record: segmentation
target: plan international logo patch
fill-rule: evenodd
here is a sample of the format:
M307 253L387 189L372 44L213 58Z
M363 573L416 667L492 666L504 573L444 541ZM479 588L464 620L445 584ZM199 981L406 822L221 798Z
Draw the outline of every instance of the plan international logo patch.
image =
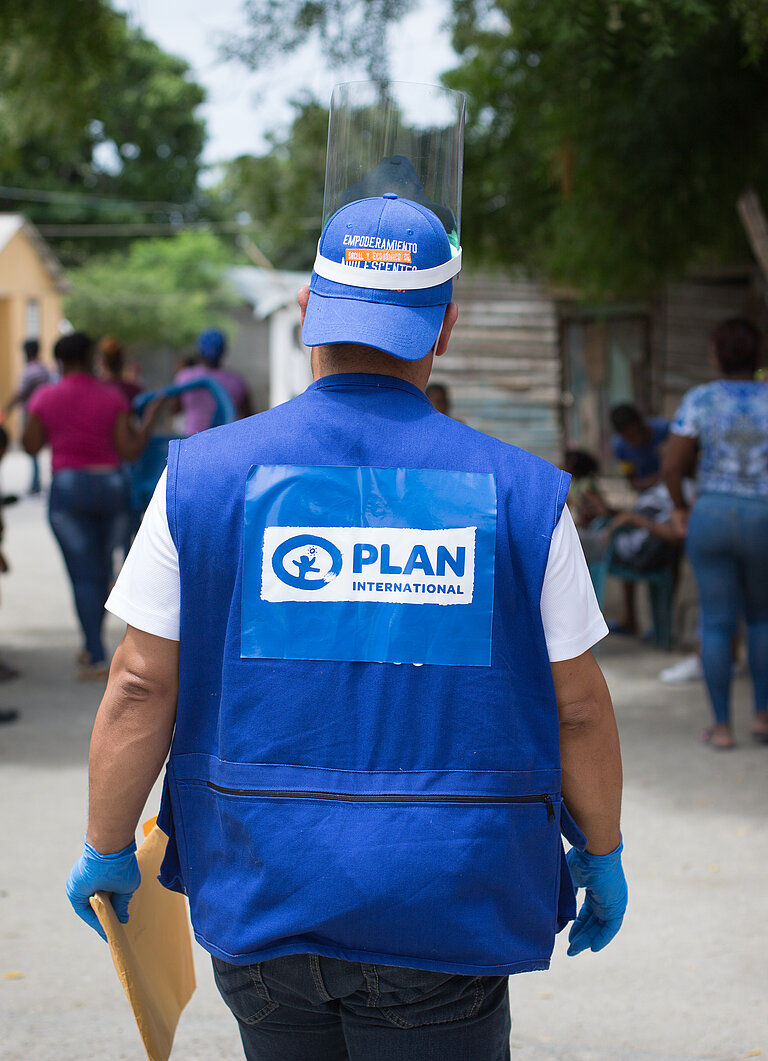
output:
M374 602L404 604L468 605L472 603L474 590L476 527L442 529L329 527L268 527L264 528L260 599L269 602Z
M497 507L493 474L434 469L296 465L255 465L249 471L245 490L240 651L243 658L405 663L490 667ZM366 246L361 240L357 251L407 250Z

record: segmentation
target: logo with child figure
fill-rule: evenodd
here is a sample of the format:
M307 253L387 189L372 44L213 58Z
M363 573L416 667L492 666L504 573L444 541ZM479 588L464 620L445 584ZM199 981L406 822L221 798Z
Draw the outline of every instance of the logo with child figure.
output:
M297 589L310 591L320 589L327 585L339 575L342 567L342 555L340 550L326 538L308 534L300 534L287 539L274 552L272 558L272 568L279 580L287 585Z

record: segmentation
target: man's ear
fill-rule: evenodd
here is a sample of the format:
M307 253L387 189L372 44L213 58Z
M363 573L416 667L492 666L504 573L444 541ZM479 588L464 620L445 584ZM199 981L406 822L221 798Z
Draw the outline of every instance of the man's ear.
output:
M309 285L304 285L297 291L297 300L300 310L301 322L302 328L304 322L310 291Z
M446 306L446 308L443 321L436 345L435 350L435 357L438 357L445 353L448 346L452 331L458 317L458 306L453 301Z

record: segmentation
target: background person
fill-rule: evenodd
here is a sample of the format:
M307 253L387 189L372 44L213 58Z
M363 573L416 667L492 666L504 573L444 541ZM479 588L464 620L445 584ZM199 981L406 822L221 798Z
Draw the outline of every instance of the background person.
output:
M668 422L661 418L643 416L634 405L622 404L611 409L610 417L615 433L611 442L612 451L619 463L622 472L636 491L640 493L659 482L661 474L661 450L669 431ZM617 624L611 626L612 632L628 635L636 635L638 631L635 582L624 580L622 586L623 614Z
M113 387L96 379L92 371L93 342L86 334L76 332L59 340L53 349L61 371L60 382L39 387L30 402L22 443L29 454L37 454L46 444L51 446L53 475L49 501L49 520L66 565L85 642L78 676L82 679L105 678L108 670L101 634L104 608L112 579L112 550L116 538L118 522L129 502L120 460L134 460L142 453L161 402L150 405L140 426L131 417L127 400Z
M0 710L0 724L15 722L19 716L18 709L2 706ZM13 668L0 661L0 681L4 682L17 677L19 672ZM0 425L0 460L1 462L7 450L8 442L8 435L4 428ZM0 488L0 549L2 545L4 535L3 506L5 498ZM9 569L4 553L0 552L0 575L7 573Z
M131 407L134 400L144 389L131 379L126 378L124 346L115 335L105 335L99 342L96 363L96 373L99 379L116 389L127 401ZM114 547L121 549L123 560L127 555L140 523L141 515L129 504L124 509L116 524ZM130 469L124 464L123 471L126 481L126 491L130 492Z
M570 448L566 451L563 468L572 476L567 501L568 508L572 515L586 560L591 564L602 560L606 549L605 528L614 511L607 503L598 484L599 464L595 457L588 451L576 448Z
M669 432L669 422L664 418L643 416L635 406L628 404L620 404L611 409L610 418L615 434L611 441L612 452L619 463L622 472L636 491L641 491L656 484L661 479L661 450Z
M134 381L126 378L125 369L125 354L123 345L115 335L106 335L98 342L97 375L102 381L115 387L130 404L142 392L142 388Z
M129 623L92 734L88 843L67 884L75 910L93 925L88 895L106 887L123 921L137 880L133 839L139 815L174 737L160 826L170 834L162 881L189 894L196 937L212 954L218 987L237 1018L249 1060L378 1058L504 1061L509 1058L508 972L547 967L556 929L576 913L556 820L580 843L558 796L561 761L564 800L587 837L588 850L568 853L574 882L587 889L568 953L601 949L619 930L626 902L619 827L621 759L610 697L589 647L606 633L565 501L569 477L547 463L437 413L424 394L434 357L444 354L456 316L449 280L427 289L400 291L360 288L362 269L353 269L356 285L324 280L317 272L299 297L315 383L278 409L171 444L167 479L156 492L108 606ZM372 581L371 600L316 596L341 573L341 551L318 531L303 545L299 527L396 533L403 563L381 543L381 565L422 589L435 572L420 538L427 517L440 538L477 519L469 608L445 606L391 602L392 585ZM453 258L445 230L430 210L392 195L344 206L326 226L320 252L339 264L346 231L412 242L415 270L441 268ZM268 590L261 564L268 547L277 582ZM184 818L184 855L175 855L180 815ZM457 551L448 581L466 568ZM354 561L374 562L370 544Z
M426 394L435 409L442 414L450 416L451 402L447 386L441 383L428 383L426 390Z
M210 379L220 384L230 396L238 419L250 416L253 412L250 393L246 382L240 374L220 367L226 352L226 337L221 330L214 328L201 332L197 340L197 348L200 364L183 368L176 373L174 384L188 383L201 379ZM185 433L189 436L211 428L215 413L215 399L204 387L190 389L178 396L178 406L184 414Z
M674 505L666 485L661 481L639 493L631 509L616 513L609 521L604 531L605 540L613 539L613 555L619 563L625 564L639 571L652 571L678 560L683 540L678 527L672 521ZM688 489L683 493L687 498L692 495ZM690 487L687 481L683 486Z
M24 342L23 346L26 362L16 390L4 409L4 419L18 404L24 411L26 423L26 411L31 397L40 386L50 381L50 373L46 367L39 359L39 342L35 339L29 339ZM37 494L41 491L39 463L36 455L31 455L32 475L29 491L30 494Z
M3 511L5 504L16 500L16 498L6 497L0 485L0 550L3 550L4 528ZM0 682L11 681L19 676L18 670L0 660ZM19 717L16 709L4 707L0 709L0 723L15 721ZM0 425L0 463L4 457L7 451L9 440L8 435L4 428ZM6 559L4 551L0 551L0 576L10 572L10 567Z
M715 722L701 735L713 748L724 749L734 745L730 714L730 689L733 659L733 643L742 613L747 623L748 664L753 683L755 715L752 732L755 739L768 744L768 387L754 380L761 346L761 335L750 321L733 317L717 327L712 335L712 350L721 379L692 389L684 397L674 419L665 458L665 478L675 506L674 520L680 533L687 533L687 549L699 589L701 616L701 661ZM691 511L682 490L683 477L696 469L697 497Z

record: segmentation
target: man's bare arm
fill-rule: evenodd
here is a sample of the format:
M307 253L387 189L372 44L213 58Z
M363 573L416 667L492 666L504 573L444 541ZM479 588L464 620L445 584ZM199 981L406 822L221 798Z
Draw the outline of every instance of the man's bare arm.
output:
M620 842L620 818L622 783L622 766L618 734L610 695L602 673L591 651L587 651L579 657L551 664L556 696L559 709L563 798L575 820L587 837L587 851L595 855L604 855L613 851Z
M154 636L129 626L112 662L108 685L97 714L91 739L89 763L89 806L88 843L102 854L117 853L133 841L137 824L150 791L162 768L170 746L175 721L178 690L178 642Z

